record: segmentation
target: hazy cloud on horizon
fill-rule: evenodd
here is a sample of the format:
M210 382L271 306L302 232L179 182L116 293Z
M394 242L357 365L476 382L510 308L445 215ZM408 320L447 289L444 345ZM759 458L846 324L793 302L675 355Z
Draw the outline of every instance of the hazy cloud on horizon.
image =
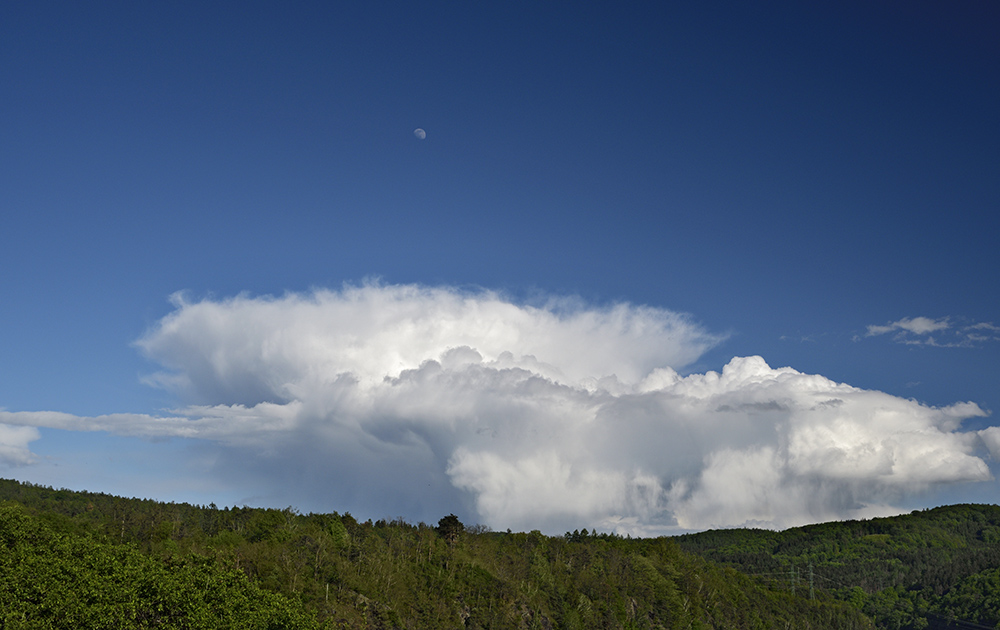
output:
M150 437L184 436L210 441L218 446L213 475L262 484L262 494L295 487L293 495L336 509L430 521L455 510L494 527L557 532L584 526L648 536L681 528L745 525L784 527L823 520L895 513L901 500L945 484L992 479L985 453L1000 449L994 430L962 432L961 420L986 414L973 402L936 407L767 364L762 357L734 357L721 372L683 375L683 370L722 340L682 313L625 303L596 307L574 300L554 299L535 307L516 303L495 292L436 287L367 285L274 297L240 297L192 302L175 296L175 309L136 343L142 352L165 369L146 380L175 394L182 405L163 417L121 413L87 418L58 412L0 412L0 457L10 465L31 463L30 442L39 438L36 426Z

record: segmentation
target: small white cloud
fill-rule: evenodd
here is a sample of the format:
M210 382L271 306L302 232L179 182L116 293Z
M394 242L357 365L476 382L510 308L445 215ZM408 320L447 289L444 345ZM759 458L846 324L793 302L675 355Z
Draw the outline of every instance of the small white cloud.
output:
M915 334L927 334L932 332L949 328L950 324L947 317L937 320L924 317L917 317L910 319L901 319L893 324L897 327Z
M888 333L893 331L900 330L919 335L925 335L935 331L947 329L950 325L948 318L943 318L936 320L925 317L916 317L912 318L903 318L899 320L883 326L871 325L867 327L867 336L874 336Z
M984 322L962 326L956 325L951 316L938 319L923 317L901 319L884 325L868 325L865 337L872 337L894 332L893 341L907 345L939 347L943 348L974 347L990 341L1000 341L1000 328L988 322ZM859 337L855 336L853 340L858 341ZM935 336L930 333L940 333Z
M1000 327L997 326L990 322L983 322L964 327L966 330L978 330L995 333L1000 333Z
M988 342L1000 341L1000 328L991 322L982 322L962 328L962 332L970 345L975 344L980 344Z

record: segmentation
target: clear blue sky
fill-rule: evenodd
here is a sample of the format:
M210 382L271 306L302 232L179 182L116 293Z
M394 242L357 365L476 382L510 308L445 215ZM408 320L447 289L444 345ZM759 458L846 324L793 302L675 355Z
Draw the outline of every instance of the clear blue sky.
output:
M244 346L264 348L262 328L303 336L291 306L253 328L237 317L209 330L191 322L190 344L164 333L163 318L244 295L250 310L330 291L343 311L349 286L404 305L396 324L431 313L456 296L486 302L498 295L497 322L534 307L563 320L562 333L532 319L512 346L478 343L474 327L423 332L440 342L393 365L358 367L337 353L289 357L297 375L327 371L392 377L465 344L490 363L506 349L519 361L530 354L568 374L583 360L618 362L639 379L660 366L685 375L719 371L734 357L761 356L771 368L788 367L933 410L968 401L982 409L939 436L996 472L989 450L1000 404L1000 219L1000 5L978 2L719 3L292 3L23 3L0 6L0 408L10 414L1 475L58 486L208 503L245 502L431 520L451 510L500 528L621 523L634 529L756 522L783 524L855 514L843 506L801 514L694 508L712 468L677 472L623 453L590 471L586 439L572 457L553 445L570 479L657 479L659 517L610 499L550 514L490 501L500 472L468 454L490 451L462 436L461 423L491 422L482 407L459 413L443 438L413 419L413 400L377 417L423 444L429 460L397 474L433 476L428 496L396 510L357 498L367 483L374 494L401 483L393 474L350 480L356 491L288 491L289 479L325 479L338 488L346 469L316 467L286 453L267 460L217 434L162 437L109 424L101 431L76 431L25 413L51 411L86 419L111 414L201 418L194 406L318 401L272 384L288 375L266 356L246 383L199 371L239 332ZM584 359L564 349L598 343L567 323L570 313L608 313L617 305L662 318L686 312L685 329L663 328L650 345L688 339L682 349L640 359L626 351ZM855 500L856 505L904 508L966 500L995 502L997 484L974 476L890 484ZM369 414L333 405L309 417L316 422L357 421L366 439L384 438ZM723 449L704 444L704 462L782 449L755 442ZM379 335L351 328L363 315L320 315L330 334ZM388 354L415 341L403 334L362 348ZM215 386L172 386L149 376L164 370L186 378ZM568 340L549 356L531 344L547 334ZM610 375L597 366L568 385L592 393L580 380ZM870 444L896 444L898 429L884 429ZM804 476L785 452L781 474ZM493 453L523 473L528 460ZM482 392L464 380L448 393ZM504 482L529 493L530 478ZM447 311L467 324L469 312ZM407 286L423 295L398 297Z

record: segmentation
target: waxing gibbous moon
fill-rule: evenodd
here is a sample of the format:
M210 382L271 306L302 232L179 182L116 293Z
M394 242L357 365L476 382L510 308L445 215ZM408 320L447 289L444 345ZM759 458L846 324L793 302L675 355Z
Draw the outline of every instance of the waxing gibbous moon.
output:
M417 128L413 132L416 138L420 140L424 140L425 139L427 134L426 134L425 130L421 128Z

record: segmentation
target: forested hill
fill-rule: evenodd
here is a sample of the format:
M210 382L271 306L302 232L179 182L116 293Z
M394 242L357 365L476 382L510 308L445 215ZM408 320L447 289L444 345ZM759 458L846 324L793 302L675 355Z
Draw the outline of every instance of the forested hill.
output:
M851 602L868 614L883 628L1000 628L1000 505L956 505L927 510L896 517L819 524L779 532L743 529L715 530L675 538L681 548L754 576L764 582L804 591L828 592Z
M615 536L579 534L551 537L538 533L498 533L479 527L466 528L451 514L434 526L396 521L359 522L348 514L300 514L291 509L216 508L121 498L103 494L57 490L0 479L0 628L356 628L360 629L571 628L861 629L874 627L857 609L820 592L814 599L800 589L794 595L784 584L773 587L684 551L671 539L624 539Z

